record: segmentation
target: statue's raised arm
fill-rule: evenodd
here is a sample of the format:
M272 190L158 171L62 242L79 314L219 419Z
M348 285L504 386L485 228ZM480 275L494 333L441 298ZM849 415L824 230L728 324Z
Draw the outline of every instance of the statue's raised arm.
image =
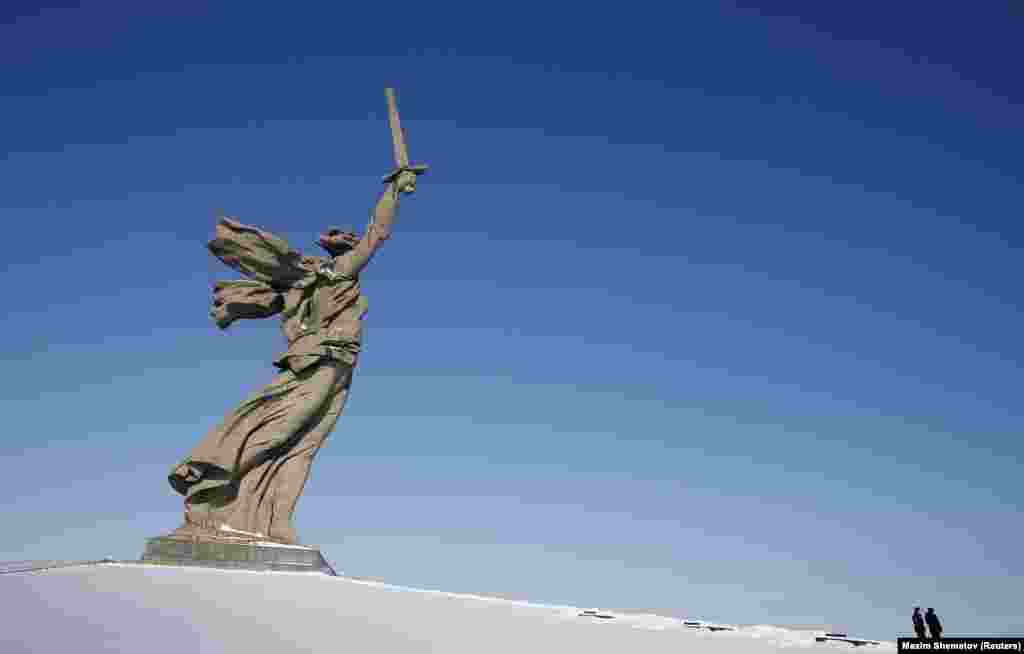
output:
M321 236L321 245L330 252L338 254L334 266L334 271L342 275L355 276L359 274L380 247L391 235L398 209L400 195L415 192L416 176L412 171L402 171L390 181L378 199L370 222L361 238L356 239L352 234L333 229ZM339 246L334 240L349 241L349 250Z
M389 87L385 91L387 100L395 163L395 168L383 179L387 186L378 200L373 212L371 221L361 239L339 229L333 229L321 236L320 245L336 256L334 271L340 274L354 277L362 270L382 244L390 236L398 208L400 194L412 194L416 190L417 177L429 170L427 165L410 163L404 132L401 127L394 91Z

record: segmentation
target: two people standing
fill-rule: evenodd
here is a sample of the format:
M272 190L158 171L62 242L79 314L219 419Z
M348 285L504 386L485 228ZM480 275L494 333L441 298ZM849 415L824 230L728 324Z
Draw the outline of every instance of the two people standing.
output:
M938 617L933 608L928 608L925 614L922 616L920 607L915 607L912 617L916 637L922 639L926 638L925 628L926 624L932 639L941 639L942 627Z

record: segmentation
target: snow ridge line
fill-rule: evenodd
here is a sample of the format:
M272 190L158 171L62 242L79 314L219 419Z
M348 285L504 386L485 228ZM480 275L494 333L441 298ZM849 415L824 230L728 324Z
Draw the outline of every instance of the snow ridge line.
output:
M305 572L248 570L244 569L225 569L184 566L178 570L200 572L219 572L227 574L294 575L315 579L320 583L343 582L393 591L406 592L517 606L525 608L552 610L576 617L582 609L576 606L553 604L460 592L416 588L365 578L347 576L343 573L337 576L315 575ZM776 648L797 649L816 646L814 638L819 632L792 629L770 625L761 624L744 626L730 625L731 629L717 636L724 639L741 638L761 639L765 642L774 641ZM21 561L0 563L0 575L15 573L33 572L59 568L106 564L112 567L149 567L150 564L138 561L118 561L107 558L94 561ZM683 621L678 618L653 614L606 611L616 618L615 622L635 628L660 631L667 630L689 631ZM896 643L889 641L879 641L870 650L877 653L895 651Z
M33 572L52 569L79 566L97 565L111 562L108 558L101 560L69 561L15 562L12 564L0 564L0 575Z

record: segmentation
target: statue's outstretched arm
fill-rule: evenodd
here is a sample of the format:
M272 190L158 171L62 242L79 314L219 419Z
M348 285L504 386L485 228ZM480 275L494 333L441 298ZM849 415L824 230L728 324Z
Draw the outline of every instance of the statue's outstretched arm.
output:
M380 247L391 235L394 222L397 215L400 194L415 192L416 176L412 171L403 171L387 183L384 191L378 199L370 222L363 236L351 250L337 259L335 266L336 272L354 276L362 270Z

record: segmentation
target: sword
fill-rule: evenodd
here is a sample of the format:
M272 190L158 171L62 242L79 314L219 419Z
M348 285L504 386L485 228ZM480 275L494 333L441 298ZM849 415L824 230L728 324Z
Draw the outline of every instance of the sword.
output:
M429 167L425 164L410 165L407 147L405 142L404 133L401 127L394 90L386 87L385 92L388 104L389 117L396 168L383 179L390 184L403 171L413 172L417 176L426 172Z

